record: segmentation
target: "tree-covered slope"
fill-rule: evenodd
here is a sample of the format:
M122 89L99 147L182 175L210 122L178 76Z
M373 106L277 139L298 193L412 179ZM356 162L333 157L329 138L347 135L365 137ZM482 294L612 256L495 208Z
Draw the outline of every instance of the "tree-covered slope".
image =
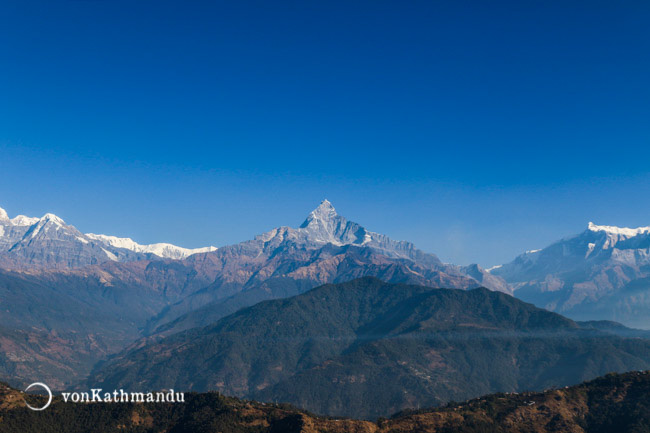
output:
M272 401L286 401L319 413L360 417L372 417L406 408L438 404L498 391L514 391L572 384L612 371L650 368L650 341L642 338L625 338L591 327L587 329L568 319L525 303L505 294L478 289L468 291L439 289L410 285L385 283L375 278L363 278L346 283L322 286L292 298L263 302L220 320L211 326L194 329L160 339L152 339L119 355L96 370L89 380L89 385L133 390L170 388L196 391L217 390L226 394Z

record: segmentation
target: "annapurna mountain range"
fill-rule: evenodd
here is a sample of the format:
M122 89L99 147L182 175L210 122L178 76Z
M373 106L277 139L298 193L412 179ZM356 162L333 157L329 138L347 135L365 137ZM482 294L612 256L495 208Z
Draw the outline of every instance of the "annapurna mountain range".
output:
M650 329L650 226L633 229L598 225L590 223L585 231L577 235L565 238L545 248L524 253L508 264L492 269L490 273L507 281L515 296L539 306L579 320L605 319L619 321L629 326Z
M279 227L242 243L223 247L211 252L195 253L180 261L119 247L82 233L53 215L16 224L24 218L10 220L3 211L2 226L3 251L0 255L0 299L11 305L11 309L0 309L1 334L4 342L0 350L0 375L14 381L27 381L36 374L60 389L86 375L94 363L119 350L141 337L153 334L170 333L210 323L235 311L263 300L293 296L325 283L342 282L365 276L374 276L389 282L405 282L433 287L474 288L495 282L491 288L507 290L507 284L476 266L472 271L476 277L471 276L461 267L442 263L435 255L422 252L407 242L397 242L340 217L328 201L324 201L298 228ZM21 344L27 338L41 342L44 349L37 357L29 345Z
M218 254L215 247L189 249L163 243L141 245L128 238L83 233L49 212L40 218L19 215L11 219L0 207L0 268L9 269L77 270L80 274L101 272L106 280L115 280L114 271L120 274L119 279L134 269L130 262L142 261L145 268L153 261L171 259L183 261L182 267L194 269L200 281L188 285L204 286L198 291L195 286L184 300L177 299L148 326L150 330L203 307L209 310L219 304L214 312L199 311L184 327L204 323L260 300L297 294L318 284L343 281L370 274L392 282L407 282L441 287L466 288L481 286L511 294L536 305L581 320L605 319L619 321L631 326L650 328L650 227L633 229L590 224L584 232L561 240L543 249L526 252L510 263L485 271L480 265L459 266L444 264L433 254L423 252L409 242L392 240L386 236L369 230L340 216L329 201L324 200L298 228L279 227L242 243L226 247ZM245 296L233 296L241 291L247 292ZM283 279L282 288L274 287ZM128 279L141 279L141 274Z
M94 364L143 337L159 338L193 328L209 325L241 309L265 300L295 296L323 284L345 282L369 275L390 283L406 283L438 288L471 289L481 287L514 295L537 305L581 320L608 319L643 327L648 317L648 255L647 234L642 230L617 235L614 243L608 231L591 228L582 234L562 241L538 252L525 254L512 263L488 272L478 265L460 266L442 263L434 254L425 253L408 242L391 240L339 215L329 201L323 201L297 228L278 227L241 243L203 252L170 246L173 254L160 247L138 245L128 239L82 233L51 213L37 219L20 216L10 219L3 210L0 214L0 298L12 308L0 308L0 376L25 382L35 375L45 376L55 387L63 387L86 376ZM591 296L576 297L593 278L600 285L606 275L612 287L591 291ZM43 350L33 354L34 345L23 344L30 339L39 342ZM554 278L562 283L548 285Z
M19 215L10 219L5 210L0 207L0 257L5 266L24 267L42 266L49 268L59 268L80 267L97 264L108 261L131 261L157 257L173 259L183 259L195 253L215 251L215 247L188 249L165 243L159 243L148 245L141 245L128 238L82 233L73 226L67 224L56 215L47 212L42 218Z

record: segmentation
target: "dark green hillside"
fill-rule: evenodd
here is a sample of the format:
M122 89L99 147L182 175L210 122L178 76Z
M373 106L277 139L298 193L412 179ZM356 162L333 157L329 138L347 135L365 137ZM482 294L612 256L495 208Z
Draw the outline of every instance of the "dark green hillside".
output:
M170 388L195 391L216 390L227 394L270 401L286 401L319 413L360 417L373 417L411 407L436 405L451 400L460 400L496 391L514 391L572 384L612 371L650 368L650 341L639 338L625 338L593 328L583 329L576 323L557 314L542 310L504 294L481 289L465 291L386 283L374 278L363 278L346 283L322 286L293 298L264 302L238 312L204 328L197 328L146 344L122 354L95 371L88 383L110 389L123 387L134 390Z

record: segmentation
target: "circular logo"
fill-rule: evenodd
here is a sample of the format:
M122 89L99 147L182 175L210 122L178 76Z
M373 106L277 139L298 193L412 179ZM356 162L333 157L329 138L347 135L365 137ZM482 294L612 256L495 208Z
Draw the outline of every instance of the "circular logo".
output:
M28 386L25 390L25 392L29 391L31 388L36 387L41 387L47 392L49 397L47 402L44 407L39 408L30 406L25 400L25 403L28 408L29 408L34 411L40 411L44 410L49 407L52 401L53 397L52 393L49 387L45 384L40 382L36 382Z

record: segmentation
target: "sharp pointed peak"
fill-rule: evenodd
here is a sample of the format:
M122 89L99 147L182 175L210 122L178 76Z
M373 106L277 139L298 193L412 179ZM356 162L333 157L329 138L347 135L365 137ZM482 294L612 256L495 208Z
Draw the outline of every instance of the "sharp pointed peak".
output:
M317 222L326 222L331 220L338 216L337 212L329 200L325 199L312 211L310 213L307 218L301 226L302 229L310 225L310 223Z
M336 211L334 207L330 201L326 199L324 199L319 205L312 213L329 213L331 212L336 213Z

